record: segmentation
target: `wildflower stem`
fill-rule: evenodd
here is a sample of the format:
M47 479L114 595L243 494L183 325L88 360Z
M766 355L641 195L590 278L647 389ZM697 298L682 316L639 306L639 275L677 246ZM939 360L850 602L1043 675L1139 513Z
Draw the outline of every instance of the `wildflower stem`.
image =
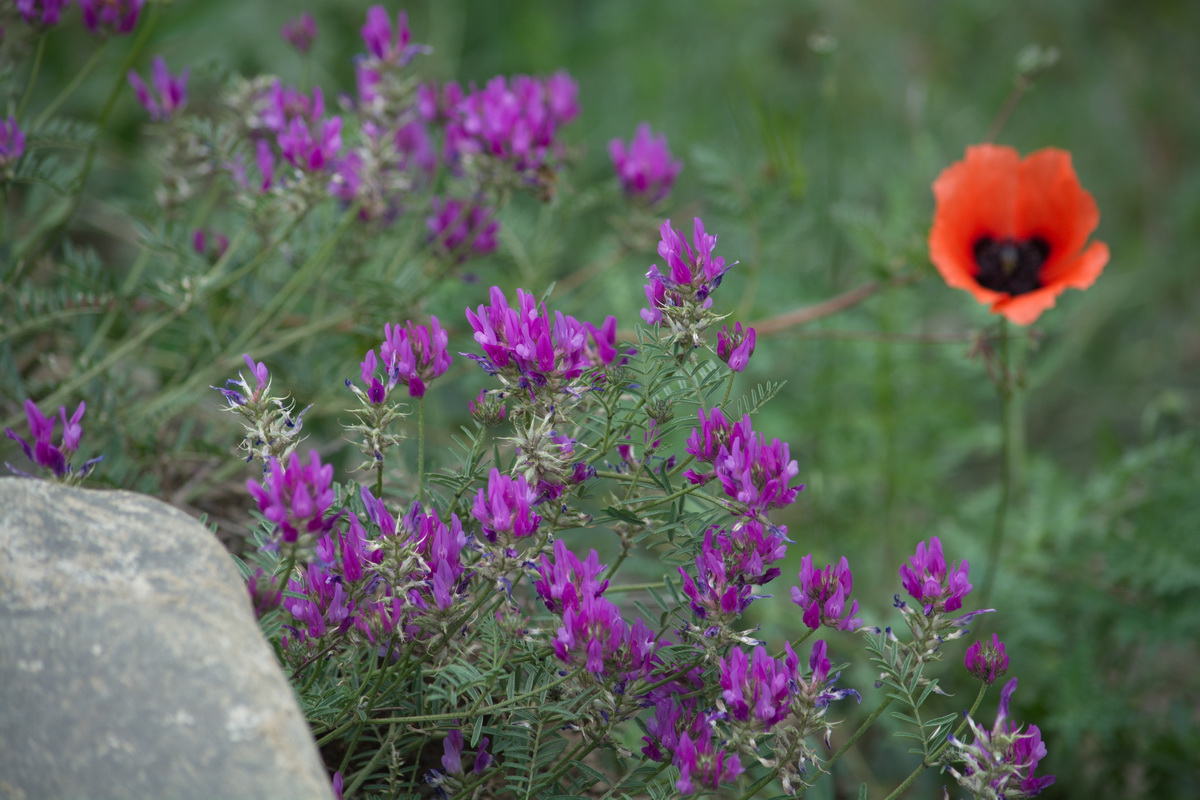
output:
M354 796L357 790L370 776L372 771L385 755L391 752L391 742L396 738L397 730L396 726L391 726L384 740L379 746L368 763L356 773L354 780L344 789L344 796Z
M90 74L104 52L109 40L105 39L97 47L82 68L77 71L70 82L42 111L34 124L35 129L42 127L61 105L79 86ZM34 73L31 77L36 79L38 66L44 46L45 36L39 38L38 50L35 59ZM120 76L120 81L126 79L123 71ZM27 92L27 96L33 85L32 81ZM21 108L24 108L26 97L22 102Z
M895 698L889 694L884 698L880 704L830 758L822 767L828 771L867 731L890 705Z
M422 396L417 400L418 415L418 449L417 472L417 500L423 502L424 500L424 475L425 453L425 428L424 397Z
M1017 416L1016 383L1009 353L1009 332L1007 319L1000 318L997 351L999 364L997 385L1000 397L1001 437L1000 489L979 601L985 608L988 603L998 569L1006 528L1006 520L1012 492L1016 451L1015 441L1018 435L1014 429L1019 423Z
M749 800L770 783L777 775L779 769L770 769L768 773L754 783L746 792L741 795L740 800Z
M974 701L971 707L953 733L953 737L957 738L961 736L967 727L968 723L968 718L973 718L978 708L987 692L989 685L981 682L980 688ZM942 754L949 746L950 741L948 736L935 750L930 757L930 762L935 763L938 761Z
M634 776L635 771L629 771L623 777L610 787L609 791L599 799L601 800L607 800L628 780ZM671 762L668 760L664 760L653 774L649 776L643 781L643 785L648 785L670 766Z
M47 36L44 34L39 37L33 60L29 79L26 90L16 110L16 118L19 120L23 118L23 115L37 82L44 53Z

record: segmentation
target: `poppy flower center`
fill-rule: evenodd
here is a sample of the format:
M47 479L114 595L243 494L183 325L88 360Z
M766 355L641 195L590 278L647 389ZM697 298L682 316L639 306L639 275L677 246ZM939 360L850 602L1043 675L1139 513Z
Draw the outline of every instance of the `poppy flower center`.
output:
M978 270L975 278L979 285L991 290L1015 296L1031 292L1042 286L1040 271L1050 252L1050 245L1041 236L1020 240L1009 238L997 239L984 235L974 242L973 253Z

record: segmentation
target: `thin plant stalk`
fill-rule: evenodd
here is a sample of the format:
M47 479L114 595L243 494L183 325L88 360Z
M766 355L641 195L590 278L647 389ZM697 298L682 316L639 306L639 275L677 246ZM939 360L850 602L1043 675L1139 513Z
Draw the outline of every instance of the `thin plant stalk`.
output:
M998 366L997 384L1000 401L1001 443L1000 488L979 600L982 606L987 606L998 570L1007 528L1007 518L1024 455L1023 420L1015 360L1012 356L1008 321L1002 317L999 323L997 352Z

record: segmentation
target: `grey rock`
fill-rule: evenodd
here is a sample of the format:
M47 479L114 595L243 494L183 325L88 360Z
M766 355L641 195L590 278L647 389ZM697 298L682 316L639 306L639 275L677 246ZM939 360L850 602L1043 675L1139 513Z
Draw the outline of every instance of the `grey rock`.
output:
M152 498L128 492L82 490L34 479L0 478L0 797L33 800L96 798L206 799L221 798L331 798L330 783L307 724L269 646L260 635L243 581L227 553L208 530L187 515Z

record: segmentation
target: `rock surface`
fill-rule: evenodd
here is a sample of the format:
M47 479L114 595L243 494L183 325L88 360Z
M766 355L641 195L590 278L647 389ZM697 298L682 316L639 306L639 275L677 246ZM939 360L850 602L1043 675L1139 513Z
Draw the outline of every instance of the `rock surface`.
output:
M0 746L0 798L94 798L204 798L331 798L330 784L314 742L288 684L257 627L244 584L233 562L212 534L195 520L155 499L127 492L72 489L38 479L0 479Z

